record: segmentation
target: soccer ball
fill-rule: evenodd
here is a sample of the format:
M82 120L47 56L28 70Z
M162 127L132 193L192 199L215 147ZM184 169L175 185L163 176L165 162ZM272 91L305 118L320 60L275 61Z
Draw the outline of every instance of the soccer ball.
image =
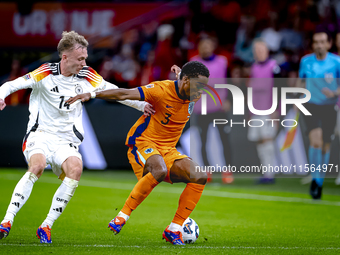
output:
M195 242L199 236L199 228L196 222L192 219L188 217L184 222L182 226L182 235L184 243L190 244Z

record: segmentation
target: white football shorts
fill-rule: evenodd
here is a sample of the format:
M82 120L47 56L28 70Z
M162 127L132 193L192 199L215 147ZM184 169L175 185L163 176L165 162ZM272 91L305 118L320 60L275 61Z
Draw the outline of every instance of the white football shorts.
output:
M32 132L31 131L23 145L23 153L27 162L29 162L32 155L37 154L41 154L45 155L46 159L46 164L51 165L52 171L59 177L63 172L61 166L64 161L71 156L75 156L82 160L82 156L78 151L78 146L74 145L68 141L62 139L52 134L37 130L38 131Z

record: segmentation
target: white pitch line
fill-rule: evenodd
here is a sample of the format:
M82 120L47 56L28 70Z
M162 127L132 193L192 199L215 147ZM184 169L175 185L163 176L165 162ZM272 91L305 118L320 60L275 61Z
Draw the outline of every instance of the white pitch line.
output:
M265 195L254 194L248 193L244 193L230 192L218 190L211 190L206 188L203 192L203 196L228 198L237 199L255 200L262 201L281 202L296 203L300 203L317 205L340 206L340 201L316 200L304 198L296 197L288 197ZM79 186L115 189L124 190L132 190L135 184L101 181L95 180L81 179L79 183ZM167 187L161 186L156 187L154 192L170 193L175 194L182 194L183 188L174 187L173 185ZM56 178L44 176L37 182L46 183L51 183L58 184L61 182ZM13 179L12 175L11 177L5 179Z
M305 198L293 197L282 197L278 196L262 195L247 193L225 192L227 191L213 190L205 189L203 192L203 196L220 197L238 199L258 200L263 201L281 202L300 203L321 205L340 206L340 201L315 200ZM134 186L133 184L96 181L84 180L80 180L80 186L85 186L107 188L125 190L132 190ZM184 188L179 188L172 186L168 187L160 186L155 188L155 192L170 193L177 194L181 194Z
M243 249L275 249L294 250L298 249L309 250L340 250L340 247L272 247L268 246L260 247L236 246L201 246L188 245L184 246L178 246L176 247L187 249ZM66 247L78 247L91 248L89 247L96 248L150 248L150 246L140 246L136 245L132 246L126 245L96 245L98 244L90 245L82 245L62 244L58 245L48 244L16 244L0 243L0 246L5 246L28 247L61 247L59 246ZM174 247L170 245L166 246L161 246L155 247L153 244L153 248L170 249L168 248Z

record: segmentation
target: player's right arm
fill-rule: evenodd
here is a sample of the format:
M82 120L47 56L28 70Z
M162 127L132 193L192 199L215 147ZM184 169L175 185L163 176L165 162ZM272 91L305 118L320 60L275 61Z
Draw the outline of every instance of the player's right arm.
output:
M91 92L94 93L91 98L91 93L86 93L75 96L66 101L66 103L71 104L77 101L77 100L81 100L82 102L86 102L92 98L96 98L106 100L127 100L125 99L134 100L141 100L141 96L140 91L139 93L140 88L136 88L132 89L112 89L101 91L95 92Z
M6 105L5 102L5 98L9 95L21 89L33 88L32 87L35 81L31 77L30 73L18 78L12 81L9 81L3 84L0 88L0 110L2 110L4 109Z

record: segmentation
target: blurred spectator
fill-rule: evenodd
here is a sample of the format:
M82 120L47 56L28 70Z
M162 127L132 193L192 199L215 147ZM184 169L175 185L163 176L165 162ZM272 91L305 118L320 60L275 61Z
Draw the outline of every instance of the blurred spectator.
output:
M265 28L261 33L261 37L267 45L268 48L272 53L276 53L280 51L280 49L282 41L282 37L281 33L278 32L278 21L277 23L278 17L278 13L272 11L270 12L269 13L269 18L270 22L269 23L269 27Z
M155 46L157 42L157 29L159 25L157 21L152 21L142 25L141 37L140 39L142 43L139 53L139 59L142 63L143 62L147 61L149 51L152 50Z
M236 39L236 32L240 22L241 14L241 9L240 5L237 1L231 0L220 0L217 4L212 7L211 12L216 21L215 22L214 26L216 30L216 34L218 37L221 45L230 44L234 44ZM228 31L228 33L225 32Z
M122 47L121 52L113 57L111 70L112 70L116 81L120 84L121 87L134 87L139 85L137 80L140 70L140 66L138 62L134 59L134 52L130 45L125 43Z
M20 90L6 97L5 102L7 105L11 105L14 106L20 104L28 104L29 100L29 96L31 91L31 89L26 89L24 90ZM28 71L21 67L21 62L18 58L13 58L11 66L11 71L9 75L8 80L9 81L13 80L26 74L27 72Z
M137 29L130 29L124 33L120 41L117 46L117 48L112 51L119 52L111 58L107 56L104 59L101 65L100 64L99 72L102 77L113 83L117 83L121 87L135 87L140 85L140 63L136 60L136 56L135 52L138 50L139 44L139 33Z
M227 68L227 59L223 56L213 54L217 46L216 40L210 37L205 37L200 40L198 44L198 49L199 55L193 57L189 61L198 61L204 64L210 70L209 84L213 85L214 83L226 82ZM221 112L228 112L230 108L230 103L227 99L227 89L217 89L218 94L223 102L222 109L220 105L216 105L211 98L207 98L207 115L201 115L201 99L195 105L194 110L197 114L197 121L201 129L202 155L203 161L206 166L209 166L207 147L209 127L213 121L213 119L220 118L226 118L227 114L221 114ZM231 164L231 150L229 138L230 127L226 125L217 125L224 154L224 158L226 165ZM231 183L233 180L232 173L222 172L222 180L226 183ZM212 175L210 172L208 175L208 181L211 181Z
M239 60L234 60L230 65L228 69L229 69L229 73L228 77L230 77L230 79L228 79L228 83L236 86L240 88L245 98L247 98L247 87L246 83L247 79L245 79L245 69L247 73L247 67L245 67L243 62ZM228 92L228 97L231 107L233 104L233 97ZM245 99L244 102L244 109L247 109L247 103Z
M157 31L157 35L158 39L156 48L155 49L155 64L161 71L159 79L162 80L171 79L175 79L174 73L169 70L174 63L178 63L179 58L177 49L172 47L172 36L174 32L174 27L170 24L163 24L158 27Z
M252 49L252 44L255 37L255 18L252 16L242 16L241 19L241 23L236 35L236 42L234 48L234 52L235 58L240 58L243 62L248 63L252 63L254 60Z
M323 1L319 1L317 5L318 9L318 13L319 15L320 21L316 28L316 31L319 31L326 32L331 35L335 35L336 32L338 27L337 28L336 12L331 3L329 0L321 0Z
M146 62L143 68L142 67L141 78L141 85L145 85L150 83L151 82L159 79L161 71L160 68L155 65L155 53L153 50L149 50L151 51L148 51Z
M336 35L335 40L336 52L333 52L336 54L340 56L340 33L339 31Z
M274 85L274 75L278 74L280 70L275 60L269 58L269 50L265 42L260 39L255 39L253 46L254 56L256 61L251 67L251 79L249 85L252 89L253 107L257 110L269 110L272 105L272 89ZM276 112L268 116L261 115L255 115L251 113L251 119L263 120L264 125L260 127L249 127L248 132L248 139L253 142L257 142L257 150L260 161L260 163L264 166L274 165L275 152L274 139L277 132L277 125L265 120L268 119L277 119ZM270 172L265 172L264 177L260 179L260 183L274 183L274 173Z
M300 54L302 50L303 46L303 36L300 30L301 23L301 19L299 15L300 13L298 9L297 8L294 12L293 17L285 17L286 21L285 23L283 20L284 26L279 31L282 37L282 46L281 44L282 49L292 51L293 53L297 53Z

